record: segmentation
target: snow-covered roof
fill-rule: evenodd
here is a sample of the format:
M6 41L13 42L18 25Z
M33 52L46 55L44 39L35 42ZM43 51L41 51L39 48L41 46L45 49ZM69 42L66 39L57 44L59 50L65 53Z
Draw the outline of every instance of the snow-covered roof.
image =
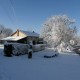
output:
M11 36L1 39L2 40L12 41L16 41L21 39L25 37L17 37L19 36L16 37Z
M27 36L31 36L35 37L39 37L39 34L33 31L28 31L18 30L20 31L24 34L27 35L25 37L15 36L17 37L11 36L7 37L0 40L14 41L16 41L26 37Z
M30 36L39 37L39 34L33 31L27 31L19 30L28 36Z

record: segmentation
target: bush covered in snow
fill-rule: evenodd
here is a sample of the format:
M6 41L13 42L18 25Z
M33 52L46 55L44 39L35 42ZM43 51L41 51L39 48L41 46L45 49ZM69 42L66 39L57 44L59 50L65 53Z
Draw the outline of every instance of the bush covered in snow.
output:
M74 49L73 48L70 44L63 42L61 44L57 46L57 51L60 52L70 52Z
M17 55L24 54L28 53L29 45L27 44L14 43L7 43L5 44L4 45L4 53L6 54L10 54Z

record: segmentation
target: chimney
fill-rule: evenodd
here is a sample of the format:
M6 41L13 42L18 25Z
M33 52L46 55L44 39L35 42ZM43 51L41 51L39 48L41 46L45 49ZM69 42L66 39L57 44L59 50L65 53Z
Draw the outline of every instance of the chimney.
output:
M17 29L17 36L19 36L19 29Z

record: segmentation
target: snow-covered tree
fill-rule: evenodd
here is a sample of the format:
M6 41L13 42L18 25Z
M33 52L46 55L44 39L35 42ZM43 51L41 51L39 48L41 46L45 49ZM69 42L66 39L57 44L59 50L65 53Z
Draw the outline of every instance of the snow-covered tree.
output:
M69 45L71 38L72 40L75 35L77 31L76 27L74 27L75 20L69 18L68 16L64 15L56 15L58 16L53 16L48 19L43 25L42 32L41 31L41 36L47 43L49 47L56 47L62 43L62 42L67 43L68 43Z
M12 33L13 32L12 29L4 27L3 25L0 25L0 39L2 39L2 38L10 36Z
M75 41L76 45L80 45L80 36L78 35L76 36L74 37L76 38L74 38L76 42Z

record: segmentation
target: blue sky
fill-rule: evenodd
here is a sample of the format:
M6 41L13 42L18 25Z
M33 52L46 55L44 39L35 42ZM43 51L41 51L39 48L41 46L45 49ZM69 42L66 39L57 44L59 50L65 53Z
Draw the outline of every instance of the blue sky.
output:
M80 26L80 0L0 0L0 24L2 24L7 27L11 28L15 31L16 29L29 30L33 30L39 33L40 33L40 32L42 25L45 21L45 20L51 16L58 15L62 15L66 14L67 15L71 18L76 20L76 24L79 32Z

